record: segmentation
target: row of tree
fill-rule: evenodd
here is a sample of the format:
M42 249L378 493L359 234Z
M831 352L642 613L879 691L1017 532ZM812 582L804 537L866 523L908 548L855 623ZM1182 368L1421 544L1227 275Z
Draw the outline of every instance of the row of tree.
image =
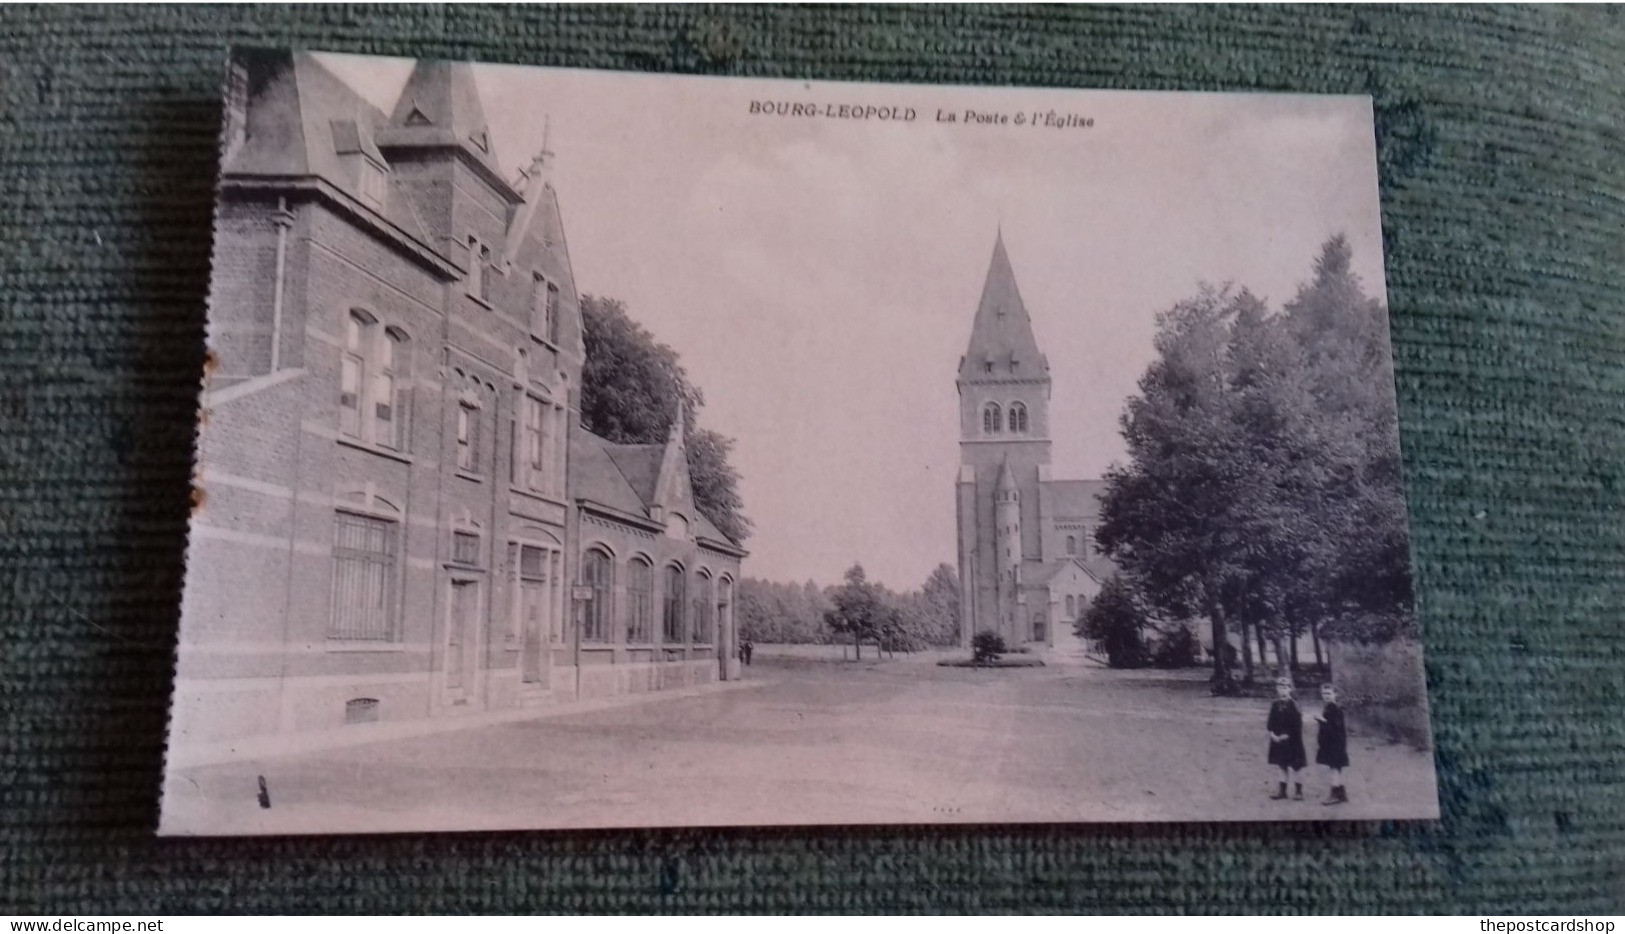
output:
M1318 656L1323 635L1379 642L1415 630L1386 308L1365 294L1350 267L1351 251L1341 235L1323 245L1309 282L1277 313L1246 289L1208 287L1159 316L1154 359L1120 421L1130 460L1108 471L1097 542L1121 570L1114 596L1097 613L1133 611L1149 622L1206 619L1212 627L1214 680L1227 687L1233 677L1229 636L1236 633L1245 678L1272 644L1277 658L1296 665L1298 637L1308 633Z
M814 643L853 642L861 658L862 645L869 644L891 651L916 651L927 647L953 645L959 636L959 591L957 573L946 563L935 568L918 591L897 592L869 579L861 565L855 563L845 574L842 584L821 589L811 580L803 584L783 583L744 578L738 586L735 611L742 639L758 642Z

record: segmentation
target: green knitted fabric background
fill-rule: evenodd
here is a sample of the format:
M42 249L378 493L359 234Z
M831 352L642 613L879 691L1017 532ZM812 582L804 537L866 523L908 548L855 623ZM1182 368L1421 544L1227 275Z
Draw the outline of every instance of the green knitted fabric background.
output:
M1361 911L1625 912L1625 140L1625 17L1618 9L1420 8L134 8L0 8L0 668L0 913L416 912ZM161 841L153 838L188 500L191 431L201 358L220 73L231 43L603 68L895 81L1131 88L1372 93L1376 101L1399 396L1444 817L1438 825L897 828Z

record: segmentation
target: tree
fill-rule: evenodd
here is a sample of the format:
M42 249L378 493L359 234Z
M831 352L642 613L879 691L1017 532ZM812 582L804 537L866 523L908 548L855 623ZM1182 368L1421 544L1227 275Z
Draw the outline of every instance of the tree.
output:
M935 623L936 635L930 642L937 645L950 645L958 642L961 610L959 581L955 569L947 563L940 563L930 574L922 587L922 598L929 616Z
M1147 657L1143 633L1147 622L1146 615L1130 585L1121 574L1113 574L1104 584L1086 611L1081 622L1083 635L1100 642L1106 654L1108 665L1114 668L1138 668L1146 665Z
M861 565L856 563L844 574L844 583L830 592L832 608L825 613L825 623L831 631L852 637L857 656L861 660L861 646L864 641L877 641L883 633L895 631L900 622L898 611L887 603L879 586L868 581Z
M1274 643L1277 663L1296 666L1298 636L1307 630L1317 646L1322 623L1378 640L1404 630L1412 618L1407 536L1385 308L1365 296L1351 271L1348 243L1336 236L1323 245L1312 279L1277 316L1245 290L1207 288L1159 317L1155 358L1121 419L1130 462L1108 471L1097 543L1117 562L1136 593L1157 615L1180 623L1204 615L1213 627L1215 691L1229 691L1230 629L1239 630L1242 666L1251 678L1254 646L1263 661L1266 637Z
M1215 690L1226 693L1231 677L1227 655L1228 623L1245 570L1237 559L1245 546L1231 518L1250 468L1235 432L1227 364L1228 326L1239 302L1252 302L1252 297L1204 286L1199 295L1158 316L1157 356L1140 381L1140 394L1130 399L1120 422L1131 462L1108 470L1096 542L1137 585L1138 589L1161 615L1180 621L1205 615L1213 629Z
M772 642L796 644L821 644L830 641L831 634L824 625L824 613L829 608L822 591L812 584L779 583L746 577L740 580L735 610L742 639L754 642Z
M583 427L615 443L660 443L667 439L679 405L684 413L688 462L697 508L736 544L743 544L752 531L738 491L739 475L727 460L734 441L697 425L704 400L702 392L690 382L675 350L660 341L642 325L631 318L620 300L583 295L581 301L586 359L582 370L581 409Z

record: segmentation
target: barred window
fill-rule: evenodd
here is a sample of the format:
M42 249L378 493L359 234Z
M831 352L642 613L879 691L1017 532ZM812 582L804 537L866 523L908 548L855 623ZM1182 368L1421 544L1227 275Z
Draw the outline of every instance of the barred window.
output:
M636 644L649 643L652 639L652 619L653 579L652 568L649 563L639 558L633 558L628 564L626 642Z
M669 644L680 644L685 640L684 625L685 579L681 568L669 565L665 570L665 588L663 608L663 623L662 634L663 642Z
M607 642L610 607L610 596L612 577L612 561L608 555L596 549L585 552L581 574L582 583L591 587L592 595L582 608L582 640L590 642Z
M341 511L336 514L333 602L329 639L352 641L391 641L395 636L393 621L393 594L398 545L398 523L388 520Z

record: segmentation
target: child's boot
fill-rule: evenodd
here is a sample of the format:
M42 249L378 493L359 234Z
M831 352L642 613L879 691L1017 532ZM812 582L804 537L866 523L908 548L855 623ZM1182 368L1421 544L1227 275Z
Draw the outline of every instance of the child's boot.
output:
M1271 796L1271 800L1285 800L1287 797L1287 784L1284 780L1279 782L1277 792Z
M1294 782L1294 799L1300 801L1304 800L1303 790L1303 786L1301 782Z

